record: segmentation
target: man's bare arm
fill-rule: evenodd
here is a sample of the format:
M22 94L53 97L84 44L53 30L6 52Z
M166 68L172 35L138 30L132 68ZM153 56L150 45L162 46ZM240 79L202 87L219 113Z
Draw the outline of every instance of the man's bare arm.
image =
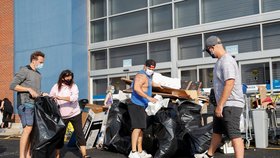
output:
M139 95L144 98L148 99L150 102L154 102L158 101L156 99L149 96L143 91L143 87L146 81L147 82L148 82L146 76L142 74L137 74L134 81L134 91Z

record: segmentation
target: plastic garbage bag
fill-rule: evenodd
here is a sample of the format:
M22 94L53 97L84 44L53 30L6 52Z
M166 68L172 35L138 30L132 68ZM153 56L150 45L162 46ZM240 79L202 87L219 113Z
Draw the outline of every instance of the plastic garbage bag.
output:
M209 148L213 131L212 132L213 124L211 123L201 127L200 127L188 129L189 130L185 135L183 139L183 142L184 140L186 146L184 146L185 150L187 154L192 156L197 153L201 153L205 151Z
M197 127L201 126L201 116L200 112L201 110L201 106L192 102L186 100L186 101L181 102L181 103L178 108L179 116L179 123L182 130L187 129L191 127Z
M36 98L35 102L34 117L34 122L32 131L31 136L31 141L32 157L37 158L46 158L55 157L55 148L59 141L64 138L65 124L64 124L59 111L58 106L54 100L53 98L46 96L44 97L40 97Z
M158 149L154 156L154 158L168 158L173 157L177 150L177 146L176 129L177 125L176 120L176 111L172 108L168 108L166 109L162 109L158 111L155 118L157 119L154 129L155 127L155 135L158 140Z
M154 98L158 100L156 103L149 102L148 105L148 106L145 110L148 116L154 115L162 108L167 108L168 106L168 105L170 98L163 99L161 95L155 95Z
M114 102L111 106L108 116L107 125L105 133L104 142L104 148L109 150L114 151L128 155L131 149L131 128L130 117L127 109L127 105L123 103L118 101L114 101Z

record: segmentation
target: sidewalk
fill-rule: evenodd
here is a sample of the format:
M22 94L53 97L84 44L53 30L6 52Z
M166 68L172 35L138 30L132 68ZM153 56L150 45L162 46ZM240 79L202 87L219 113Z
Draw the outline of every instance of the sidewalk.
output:
M22 127L21 123L12 123L12 124L11 128L0 128L0 136L3 137L15 137L20 136L22 131Z

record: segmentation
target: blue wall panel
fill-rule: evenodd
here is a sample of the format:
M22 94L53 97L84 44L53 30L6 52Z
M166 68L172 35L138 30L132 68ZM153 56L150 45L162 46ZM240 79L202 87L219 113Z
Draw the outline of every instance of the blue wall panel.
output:
M44 67L41 72L42 74L42 90L48 92L49 92L51 88L56 82L61 71L65 69L70 69L74 71L76 84L78 85L80 92L80 98L88 98L88 73L87 31L87 25L86 0L23 0L14 0L15 14L15 71L18 71L20 66L23 66L29 64L29 58L31 53L36 50L40 50L46 54Z

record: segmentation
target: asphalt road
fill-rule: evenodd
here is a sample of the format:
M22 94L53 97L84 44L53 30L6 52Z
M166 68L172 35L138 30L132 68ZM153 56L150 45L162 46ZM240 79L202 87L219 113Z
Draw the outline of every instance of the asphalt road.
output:
M0 137L0 158L18 158L19 156L19 138ZM277 146L269 146L269 148L265 149L255 149L254 147L250 147L250 149L246 150L245 151L245 158L279 158L280 156L280 147L279 145ZM97 149L93 148L95 149L90 149L88 150L88 154L93 158L126 158L126 156L122 154L106 151ZM81 156L78 149L76 148L70 148L65 145L63 149L62 150L62 158L77 158L81 157ZM223 154L219 152L215 153L215 158L234 158L234 154ZM174 158L180 158L176 156L175 156ZM179 157L182 158L184 157Z

